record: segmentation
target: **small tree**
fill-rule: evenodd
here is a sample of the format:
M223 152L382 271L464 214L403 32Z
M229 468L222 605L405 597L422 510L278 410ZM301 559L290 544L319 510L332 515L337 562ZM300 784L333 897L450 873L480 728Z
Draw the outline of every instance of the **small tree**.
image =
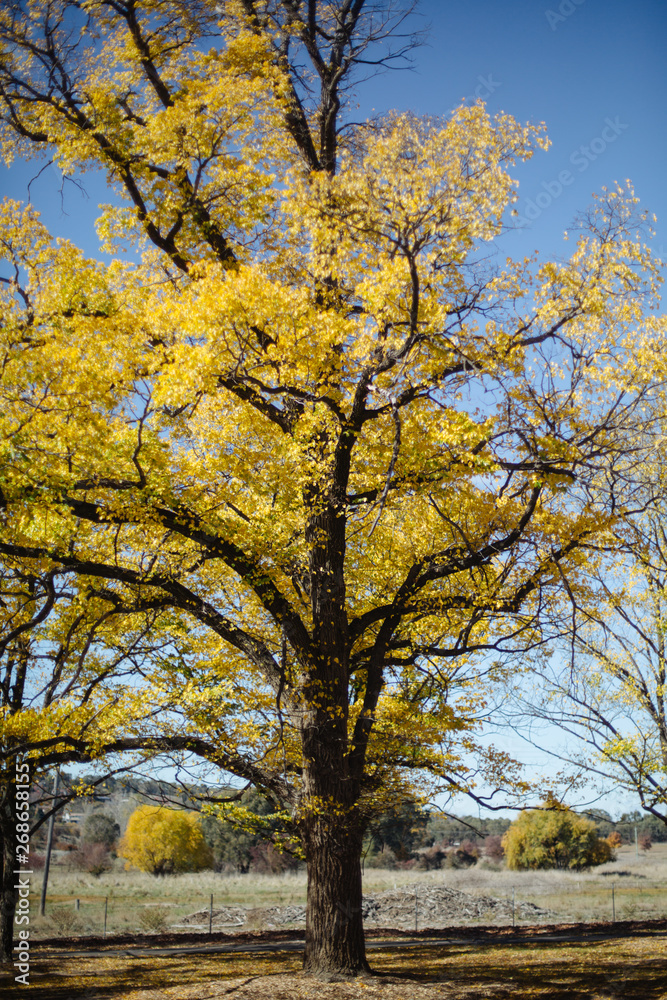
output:
M380 815L370 826L369 831L372 847L376 851L384 851L385 847L390 848L398 861L407 861L413 856L415 849L424 843L428 814L413 800L405 798Z
M97 877L112 868L112 860L108 849L104 843L100 842L86 842L84 841L72 855L72 862L76 868L87 873Z
M259 843L259 837L256 833L240 830L212 815L204 815L201 821L202 832L206 842L211 851L213 859L213 865L216 871L221 871L233 869L241 873L247 873L252 859L251 851Z
M648 852L652 847L652 839L650 833L644 833L638 836L638 844L640 849L644 852Z
M561 806L551 809L524 810L512 824L502 840L508 868L516 870L527 869L547 869L551 868L581 870L613 860L613 852L610 843L598 836L594 823Z
M128 868L133 865L156 876L186 871L196 871L212 866L211 851L204 839L198 816L189 812L158 806L143 805L136 809L130 817L127 829L120 845L119 854L126 859Z

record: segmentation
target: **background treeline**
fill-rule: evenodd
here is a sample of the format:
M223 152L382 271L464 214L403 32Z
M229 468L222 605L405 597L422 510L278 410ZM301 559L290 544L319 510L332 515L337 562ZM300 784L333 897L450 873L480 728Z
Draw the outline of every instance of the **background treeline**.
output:
M503 817L449 816L437 810L427 811L409 799L377 817L369 826L364 845L364 865L371 867L426 870L444 867L466 867L477 863L489 866L502 865L504 854L502 839L513 820ZM203 788L189 789L150 779L109 778L87 794L75 796L76 791L90 785L90 778L77 779L63 773L60 794L66 800L56 816L54 850L70 864L97 875L113 866L119 841L135 808L149 801L178 808L191 808L197 797L211 792ZM302 861L276 848L273 837L279 833L279 821L273 818L271 803L252 790L244 794L240 802L253 814L262 818L261 831L247 831L213 815L201 815L201 828L216 871L274 873L300 868ZM646 851L652 842L667 841L667 827L655 818L637 811L624 814L616 821L602 809L582 813L594 823L599 837L607 838L615 833L623 844L637 844ZM35 867L41 864L46 843L45 827L31 845ZM32 808L36 813L45 806L39 800L47 795L45 789L34 788Z

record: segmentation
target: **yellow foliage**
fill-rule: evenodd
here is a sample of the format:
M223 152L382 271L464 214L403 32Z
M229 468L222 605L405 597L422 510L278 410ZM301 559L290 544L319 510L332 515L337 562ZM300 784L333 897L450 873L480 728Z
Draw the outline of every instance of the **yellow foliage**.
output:
M201 831L198 815L187 811L158 806L143 805L137 808L130 817L126 831L119 845L119 854L126 859L126 868L133 866L156 875L161 875L187 871L195 871L211 866L212 860L211 853Z
M503 837L503 844L507 866L511 869L548 869L552 868L582 870L614 859L612 842L598 836L592 822L559 805L554 809L523 811L510 827Z

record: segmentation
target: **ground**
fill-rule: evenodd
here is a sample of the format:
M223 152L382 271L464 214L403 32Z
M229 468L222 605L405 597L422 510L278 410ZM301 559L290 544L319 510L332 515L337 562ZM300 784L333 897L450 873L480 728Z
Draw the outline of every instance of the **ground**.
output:
M7 990L7 979L0 996L25 995L26 1000L223 1000L345 1000L376 997L386 1000L495 1000L550 997L554 1000L667 1000L667 923L659 933L627 939L573 941L531 941L500 943L459 943L436 946L415 945L402 949L381 947L369 951L376 977L341 983L322 983L305 977L299 972L300 954L290 951L264 954L141 956L114 953L107 956L66 958L53 949L35 958L31 971L31 986Z

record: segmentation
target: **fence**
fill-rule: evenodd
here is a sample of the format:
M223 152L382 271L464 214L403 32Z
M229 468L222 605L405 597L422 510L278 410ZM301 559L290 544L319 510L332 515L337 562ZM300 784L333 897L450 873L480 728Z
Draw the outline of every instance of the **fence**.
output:
M518 884L489 895L480 891L466 892L433 882L404 886L365 897L364 917L367 928L387 928L419 931L456 926L509 926L667 918L667 896L664 884L630 879L613 881L609 884L585 883L578 887L550 887L545 891ZM37 930L40 937L55 935L68 936L138 933L190 932L208 935L221 931L303 928L305 921L305 903L248 907L246 898L230 899L226 892L219 895L193 896L180 902L127 900L121 896L89 897L63 897L47 904L46 918Z

